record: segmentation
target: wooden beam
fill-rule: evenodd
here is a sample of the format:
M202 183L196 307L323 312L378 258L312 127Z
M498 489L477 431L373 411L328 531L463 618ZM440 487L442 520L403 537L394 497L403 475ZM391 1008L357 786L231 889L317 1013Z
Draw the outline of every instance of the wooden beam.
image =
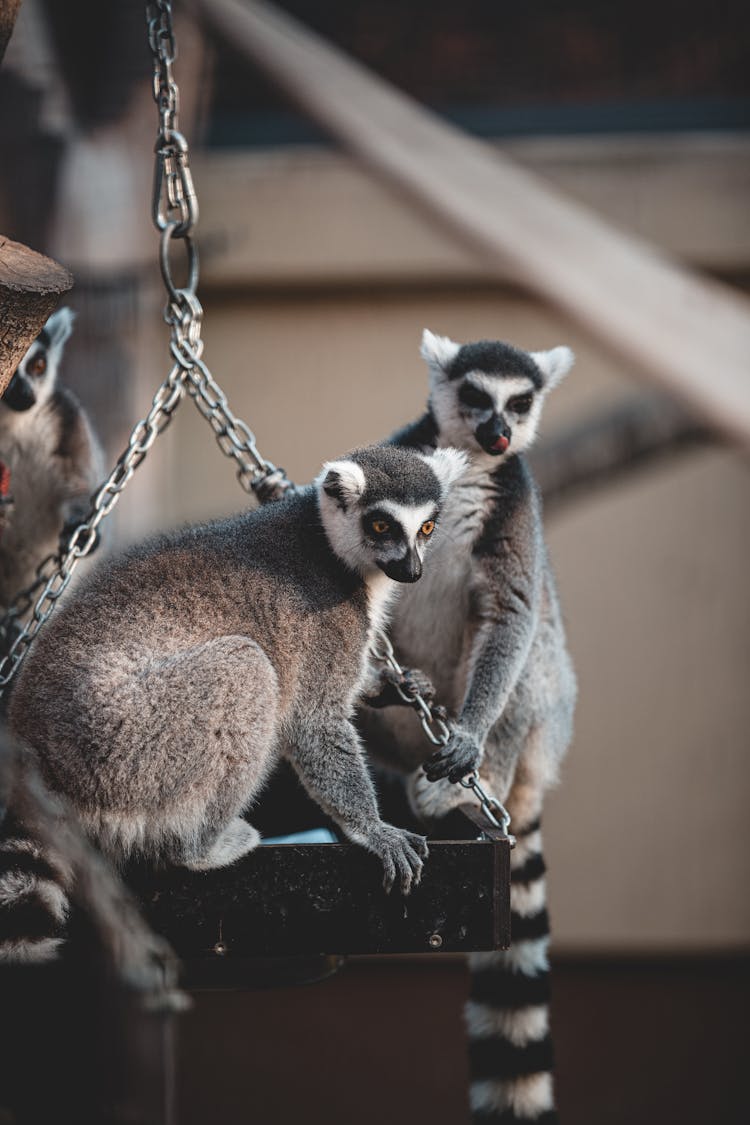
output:
M0 235L0 395L4 392L19 362L58 303L61 296L72 288L73 278L67 269L51 259Z
M750 304L725 286L700 279L633 237L626 236L583 207L569 201L506 158L436 117L277 9L251 0L192 0L204 20L256 64L310 115L376 172L428 210L491 267L512 272L517 282L564 311L610 352L625 360L632 368L671 391L723 433L750 446L750 395L748 391L748 357L750 353Z
M510 284L513 280L445 232L433 219L371 174L348 154L337 150L304 146L270 149L212 148L195 153L191 162L201 204L201 286L276 288L365 285L424 287L475 284ZM736 135L675 134L668 136L513 138L491 147L614 224L648 240L692 268L742 277L750 273L750 140Z

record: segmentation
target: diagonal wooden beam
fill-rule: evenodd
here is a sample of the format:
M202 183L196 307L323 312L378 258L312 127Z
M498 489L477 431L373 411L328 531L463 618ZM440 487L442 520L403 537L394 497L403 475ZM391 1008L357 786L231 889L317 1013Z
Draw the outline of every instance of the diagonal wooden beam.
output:
M636 238L615 229L593 213L554 192L540 180L484 144L462 133L396 90L275 7L248 0L192 0L205 22L255 63L309 115L377 173L429 211L488 264L513 272L518 282L570 316L604 347L648 378L674 393L716 428L745 445L750 445L750 303L723 285L697 277Z

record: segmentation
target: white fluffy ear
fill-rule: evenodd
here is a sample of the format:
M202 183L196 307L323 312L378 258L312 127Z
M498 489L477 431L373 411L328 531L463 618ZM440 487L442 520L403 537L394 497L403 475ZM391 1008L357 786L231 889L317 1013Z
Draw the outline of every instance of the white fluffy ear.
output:
M69 307L65 306L55 311L48 319L44 325L44 329L50 337L50 348L60 348L67 340L72 332L75 313Z
M335 500L339 507L344 511L361 497L365 490L366 485L364 472L356 462L348 460L339 460L325 463L316 481L318 488L328 496Z
M575 361L575 355L569 347L559 346L548 351L532 352L531 355L545 378L544 387L545 391L557 386L572 367Z
M455 482L463 475L468 466L468 457L463 451L450 447L437 449L431 454L418 454L428 465L433 471L437 477L441 487L441 495L444 500Z
M437 336L425 328L423 333L420 351L421 356L432 366L445 371L455 357L461 346L447 337Z

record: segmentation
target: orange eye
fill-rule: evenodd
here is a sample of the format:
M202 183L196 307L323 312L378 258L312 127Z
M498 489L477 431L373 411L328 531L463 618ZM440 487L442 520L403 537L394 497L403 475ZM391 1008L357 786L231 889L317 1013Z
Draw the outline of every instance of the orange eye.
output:
M422 524L420 531L423 536L428 537L432 534L435 526L435 520L429 520Z
M40 355L31 363L30 368L32 374L37 375L42 375L46 371L47 363L46 358L42 355Z
M374 532L379 535L385 534L389 529L389 525L386 521L379 519L373 520L371 525Z

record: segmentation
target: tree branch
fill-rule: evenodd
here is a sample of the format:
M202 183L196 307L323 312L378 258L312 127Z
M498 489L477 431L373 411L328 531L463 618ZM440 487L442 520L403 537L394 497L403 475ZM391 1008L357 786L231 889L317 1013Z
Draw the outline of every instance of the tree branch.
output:
M573 426L543 443L531 453L530 460L548 512L587 493L650 467L661 460L681 454L716 440L716 434L693 414L667 396L660 394L645 394L636 396Z

